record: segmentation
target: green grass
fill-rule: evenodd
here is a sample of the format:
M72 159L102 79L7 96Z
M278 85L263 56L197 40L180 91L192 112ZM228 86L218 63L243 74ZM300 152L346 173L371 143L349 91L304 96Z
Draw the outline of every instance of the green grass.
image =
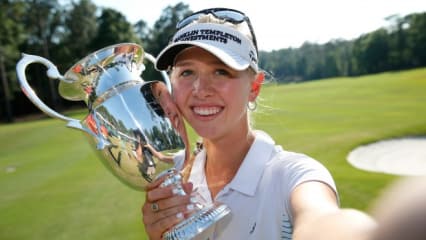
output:
M144 193L130 189L115 179L104 167L88 144L85 137L80 132L66 128L64 122L52 118L34 121L0 126L0 240L43 239L91 239L146 239L140 213L140 208L144 199ZM366 210L384 187L395 180L396 176L362 171L353 168L346 161L346 157L350 150L359 145L387 138L411 135L426 135L426 68L409 71L379 74L362 77L331 79L300 84L269 86L264 87L257 113L253 115L256 128L269 132L285 149L305 153L319 160L329 168L336 180L341 199L342 206ZM84 115L80 114L75 116L81 119Z
M286 149L303 152L317 159L326 165L332 173L337 183L343 206L367 209L369 204L394 177L387 175L361 171L353 168L346 161L347 154L356 146L383 139L411 135L426 135L426 68L416 70L391 73L385 73L354 78L339 78L292 85L284 85L267 89L262 105L265 105L263 113L257 114L255 120L256 126L271 133L278 143L282 144Z

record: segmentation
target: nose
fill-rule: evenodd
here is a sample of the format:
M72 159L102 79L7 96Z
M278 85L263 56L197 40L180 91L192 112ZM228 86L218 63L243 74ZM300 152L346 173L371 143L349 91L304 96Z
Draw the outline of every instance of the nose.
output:
M209 96L212 94L212 86L210 77L206 75L202 74L201 73L193 83L193 92L194 96L201 97L201 98Z

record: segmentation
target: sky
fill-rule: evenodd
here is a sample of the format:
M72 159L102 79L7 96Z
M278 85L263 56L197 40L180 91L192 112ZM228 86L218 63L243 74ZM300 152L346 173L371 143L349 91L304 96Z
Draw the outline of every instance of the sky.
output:
M155 0L151 1L141 0L92 0L98 7L111 7L119 11L126 16L127 20L132 23L142 19L148 23L150 27L158 20L163 10L168 6L173 6L179 2L185 2L193 12L206 8L215 7L224 7L237 9L249 16L255 31L260 50L268 51L291 47L298 48L306 41L322 44L334 39L341 39L352 40L364 34L389 25L385 18L395 14L402 16L412 13L426 12L426 0L290 0L185 0Z

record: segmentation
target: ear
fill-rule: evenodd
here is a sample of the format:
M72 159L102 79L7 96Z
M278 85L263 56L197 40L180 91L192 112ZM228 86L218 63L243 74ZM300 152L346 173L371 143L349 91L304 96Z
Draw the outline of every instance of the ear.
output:
M253 101L256 100L257 96L258 96L263 82L265 77L265 74L262 72L261 72L256 75L256 78L252 83L250 94L250 98L249 101Z

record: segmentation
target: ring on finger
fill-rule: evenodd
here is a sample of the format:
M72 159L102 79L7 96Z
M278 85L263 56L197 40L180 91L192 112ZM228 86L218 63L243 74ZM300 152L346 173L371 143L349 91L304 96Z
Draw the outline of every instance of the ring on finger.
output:
M157 212L159 210L159 206L158 203L155 202L151 204L151 209L153 212Z

